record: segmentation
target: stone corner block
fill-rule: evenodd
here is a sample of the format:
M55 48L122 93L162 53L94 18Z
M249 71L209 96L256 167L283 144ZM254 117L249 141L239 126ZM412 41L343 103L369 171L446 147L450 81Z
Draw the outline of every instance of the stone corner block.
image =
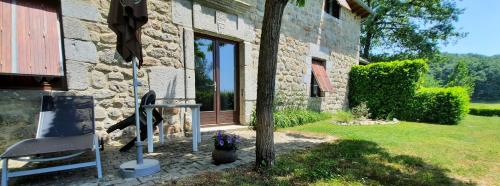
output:
M61 0L61 4L62 14L63 16L67 16L85 20L97 22L99 19L100 15L97 7L93 5L88 2L81 0Z
M90 75L89 73L89 69L91 65L87 63L77 61L67 60L66 62L67 82L69 91L70 90L86 90L89 86L89 79Z
M90 39L90 34L87 28L83 23L83 22L77 19L69 17L63 17L63 23L64 37L67 38L83 40L89 41L91 38Z
M64 39L65 51L65 56L67 60L72 60L86 62L94 64L97 63L97 51L96 46L92 42L84 41L69 39Z

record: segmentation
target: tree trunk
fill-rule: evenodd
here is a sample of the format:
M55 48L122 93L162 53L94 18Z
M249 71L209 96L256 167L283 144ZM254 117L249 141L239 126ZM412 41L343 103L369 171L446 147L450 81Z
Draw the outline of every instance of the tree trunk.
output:
M256 110L256 167L272 167L275 156L274 141L273 135L274 129L273 107L275 87L275 81L277 62L277 58L280 34L280 30L283 12L287 4L288 0L266 0L265 7L265 11L263 20L260 44L258 67L257 97Z
M371 39L372 41L373 33L370 31L372 30L367 29L366 40L363 47L363 52L362 57L367 60L369 60L371 47Z

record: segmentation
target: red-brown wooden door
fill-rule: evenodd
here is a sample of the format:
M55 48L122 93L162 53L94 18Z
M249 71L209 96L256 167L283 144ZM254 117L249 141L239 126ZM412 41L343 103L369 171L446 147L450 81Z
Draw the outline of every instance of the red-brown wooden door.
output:
M238 80L237 82L238 73L237 69L238 65L238 43L207 36L197 35L195 38L195 72L196 102L202 104L201 111L201 125L220 124L227 124L238 123Z

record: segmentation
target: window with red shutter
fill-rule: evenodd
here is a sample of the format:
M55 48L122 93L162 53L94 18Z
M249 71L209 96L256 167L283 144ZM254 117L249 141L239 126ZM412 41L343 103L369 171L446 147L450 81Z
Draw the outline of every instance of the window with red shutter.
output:
M18 84L29 86L34 83L37 86L44 82L57 82L54 84L62 84L61 80L64 75L62 49L62 45L59 10L60 5L58 1L25 0L0 0L0 40L0 81L2 81L0 88L10 88L14 87Z
M328 76L324 62L316 60L312 60L312 66L311 87L311 97L319 97L323 96L322 92L331 92L333 91L333 87Z

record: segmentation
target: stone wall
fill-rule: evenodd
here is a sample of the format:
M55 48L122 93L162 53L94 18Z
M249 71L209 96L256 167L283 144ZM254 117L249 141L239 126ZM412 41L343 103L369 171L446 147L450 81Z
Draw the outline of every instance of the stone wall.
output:
M107 26L106 19L109 9L109 0L61 0L61 9L67 83L68 91L57 91L45 92L34 90L1 90L4 96L0 97L0 126L3 132L0 134L1 150L21 139L34 137L38 120L36 116L40 108L40 99L42 94L65 95L92 95L95 99L95 107L96 127L98 134L108 139L121 136L123 132L119 131L109 135L105 134L105 129L120 120L133 114L134 106L132 87L132 65L123 61L115 51L116 36ZM139 89L139 97L149 90L155 90L158 98L164 98L164 102L177 103L194 102L194 99L186 99L185 79L194 78L185 76L182 48L182 33L179 28L172 24L171 7L171 2L162 0L148 0L149 21L143 28L142 40L145 52L144 65L138 72L139 80L142 85ZM163 110L166 123L166 130L170 133L182 132L186 129L190 130L189 111L182 109Z
M194 32L239 41L240 73L240 121L243 125L248 121L256 103L258 55L264 0L247 0L235 8L229 7L221 10L221 5L213 6L206 0L148 0L149 22L143 27L144 65L139 71L140 95L149 90L155 90L157 97L169 103L194 103L195 94L194 81ZM107 139L122 136L122 131L107 135L104 131L111 125L133 113L132 82L132 69L130 64L124 62L114 50L116 37L107 26L106 21L110 0L61 0L66 72L68 90L50 92L18 90L1 90L0 105L0 126L3 131L0 135L0 150L20 139L34 137L41 94L72 95L94 95L97 126L97 132ZM290 3L285 10L280 42L277 78L277 92L283 92L287 97L302 101L302 105L319 110L330 111L347 107L347 88L348 72L351 66L358 63L359 53L360 18L343 8L340 20L322 12L322 0L308 1L305 7L297 7ZM314 57L325 61L329 76L335 90L321 98L309 98L309 92L311 69L311 61ZM190 111L183 109L164 110L167 133L190 132Z
M36 128L38 120L38 113L40 109L40 91L24 91L0 90L0 139L0 152L4 150L9 146L22 139L35 137L36 132Z
M81 0L77 2L92 7L96 7L97 19L93 20L87 20L80 17L75 18L84 25L84 32L88 32L90 36L90 42L95 46L97 53L97 59L88 65L71 66L67 67L68 73L68 93L73 93L79 95L93 95L96 100L96 119L98 123L98 130L102 131L118 121L133 114L132 69L130 63L125 63L115 51L116 36L108 27L106 22L110 0L97 0L87 1ZM189 101L185 99L185 92L184 83L185 79L181 40L182 36L179 28L172 24L171 8L171 1L148 0L149 21L142 29L142 39L144 54L144 65L138 72L139 80L142 85L139 89L139 97L149 90L155 90L157 98L164 98L165 102L174 103ZM169 114L165 114L167 131L174 132L183 132L184 113L177 110L168 110ZM78 79L82 82L74 87L71 70L86 68L80 72ZM115 132L111 137L121 136L121 132ZM181 114L181 116L172 116L171 114Z
M347 93L348 75L351 66L358 64L359 54L359 42L361 18L355 15L342 6L340 20L323 12L322 1L307 1L306 7L298 7L290 3L285 10L283 19L278 57L278 65L276 82L278 91L290 100L297 100L302 105L311 109L325 111L333 111L348 107ZM331 82L334 87L334 92L326 92L324 97L316 98L309 97L310 93L311 65L312 58L321 60L326 62L326 67ZM263 15L264 5L264 0L254 0L257 12L248 12L249 19L255 19L257 36L254 41L254 45L253 60L258 61L258 51L260 28L260 23ZM249 16L257 14L258 16Z

